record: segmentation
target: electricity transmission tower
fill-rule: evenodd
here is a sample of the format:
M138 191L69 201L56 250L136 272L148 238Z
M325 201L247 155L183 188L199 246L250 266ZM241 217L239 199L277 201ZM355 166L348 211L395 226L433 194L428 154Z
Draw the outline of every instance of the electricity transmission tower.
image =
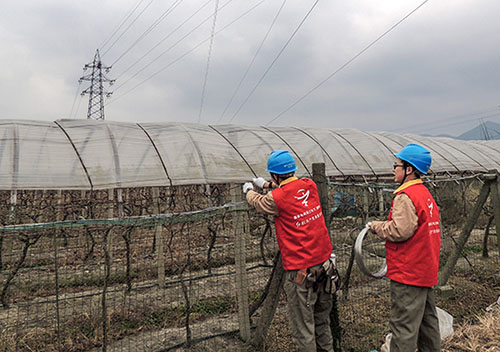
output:
M97 50L92 62L84 66L83 70L92 69L91 73L80 78L78 82L86 81L90 81L89 87L82 91L81 96L89 94L89 98L87 119L100 120L104 120L105 117L104 112L104 98L111 96L112 92L105 91L104 87L104 83L109 83L111 86L115 81L106 77L104 73L108 73L112 66L107 67L103 66L99 54L99 50Z

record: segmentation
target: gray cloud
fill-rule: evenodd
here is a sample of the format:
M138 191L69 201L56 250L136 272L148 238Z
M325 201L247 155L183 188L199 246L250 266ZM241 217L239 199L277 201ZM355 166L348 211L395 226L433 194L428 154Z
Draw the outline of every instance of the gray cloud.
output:
M369 130L413 131L417 122L430 133L442 133L436 121L449 118L446 132L456 134L475 125L482 113L499 107L500 50L495 35L499 30L500 2L493 0L444 0L439 2L430 1L374 46L276 121L273 125L303 125L317 127L351 127ZM69 116L84 64L91 61L97 48L109 37L120 21L138 1L134 0L121 1L5 0L0 15L0 81L0 118L51 120ZM364 48L422 2L392 0L376 3L366 0L355 0L347 2L321 1L233 122L239 124L266 124ZM210 35L212 20L208 21L196 31L122 87L116 88L178 40L213 11L215 2L210 2L201 12L116 82L114 96L106 107L106 119L133 122L174 121L197 122L208 52L208 42L174 64L170 64ZM282 1L268 0L252 12L214 38L201 123L216 123L268 28ZM222 122L227 122L268 67L314 2L289 0ZM117 62L108 75L112 78L117 76L156 44L203 4L203 0L184 0L171 15ZM153 1L146 11L103 57L104 65L112 64L174 1ZM259 1L233 0L217 17L216 30L220 29ZM75 107L79 106L77 118L85 118L87 98L77 97ZM157 74L129 93L123 94L153 74ZM499 122L500 113L488 119ZM457 117L457 124L453 126L453 117Z

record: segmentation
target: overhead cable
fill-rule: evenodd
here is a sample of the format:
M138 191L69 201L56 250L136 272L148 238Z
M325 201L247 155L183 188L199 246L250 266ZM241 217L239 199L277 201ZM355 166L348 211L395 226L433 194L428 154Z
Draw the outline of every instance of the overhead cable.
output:
M448 127L457 126L471 123L471 121L475 121L480 119L481 118L499 118L500 116L500 111L498 111L498 112L486 115L475 116L470 118L470 119L462 121L454 121L446 123L434 124L431 122L424 126L423 125L419 128L411 128L411 132L416 133L414 132L429 131L429 130L430 125L434 129Z
M439 119L433 118L431 122L423 122L416 124L404 127L400 127L391 129L388 129L388 131L395 132L399 132L407 130L413 130L419 127L423 128L424 126L435 125L442 125L443 123L445 127L448 123L447 121L453 120L455 123L457 120L470 119L475 119L481 116L485 116L485 114L494 113L499 115L500 111L498 105L497 107L490 109L472 113L473 112L464 114L449 116L448 117Z
M208 56L207 60L205 73L202 91L201 98L200 107L198 117L198 124L199 122L200 124L203 107L205 95L207 80L208 82L208 76L212 51L215 32L216 22L217 17L219 0L215 0L215 9L213 19L209 48Z
M108 101L107 105L115 101L129 93L137 88L146 82L176 63L189 54L194 51L210 39L210 37L208 37L189 50L184 53L180 56L168 64L158 71L157 71L121 95L116 98L112 100ZM242 14L231 22L219 30L214 33L217 35L232 25L251 12L267 0L262 0Z
M124 17L120 23L112 33L104 42L104 43L99 46L99 50L102 52L104 48L107 44L130 17L137 9L144 0L139 0L138 2L132 10Z
M70 119L72 117L74 108L77 98L79 94L80 89L82 82L83 81L79 81L79 82L75 95L71 108L69 115Z
M124 85L134 78L140 73L150 66L164 55L171 50L185 39L195 31L202 26L202 25L213 17L214 13L211 14L211 15L207 17L200 23L190 31L169 47L161 53L154 59L135 73L135 74L130 77L117 87L115 88L115 92ZM219 8L219 11L229 4L235 0L229 0L223 5ZM209 38L207 40L211 38L209 36Z
M186 19L178 26L172 31L164 37L155 45L148 51L127 68L120 74L117 76L116 81L120 78L126 73L132 69L132 68L149 54L166 40L171 36L178 30L186 23L197 14L206 6L213 0L208 0L196 11L190 16Z
M263 80L276 62L289 44L299 30L312 12L320 0L316 0L310 9L299 24L275 58L271 63L259 80L242 103L237 110L230 119L229 123L231 123L244 106L248 101Z
M132 26L143 13L147 10L154 0L150 0L150 1L143 9L132 21L127 27L115 40L101 55L101 58L103 58L106 53L110 51L109 50L113 48L114 46L122 37Z
M172 13L178 5L182 3L183 0L175 0L170 7L161 14L149 28L138 37L134 43L119 56L111 65L112 67L136 45L143 39L156 27L166 18L168 17L168 15Z
M79 98L77 106L76 108L74 117L77 118L78 116L78 111L79 113L81 103L83 99L83 95L80 95L80 100Z
M329 75L323 80L298 99L292 104L268 122L267 121L266 126L275 121L298 104L313 92L324 84L363 54L375 44L398 26L405 20L422 7L426 3L430 0L425 0L413 10L406 15L399 21L382 34L376 39L354 56L336 70Z
M254 63L259 53L268 37L278 18L287 0L284 0L279 9L265 35L256 51L245 72L239 82L229 101L226 105L224 109L216 123L219 123L225 114L227 110L232 103L242 84Z

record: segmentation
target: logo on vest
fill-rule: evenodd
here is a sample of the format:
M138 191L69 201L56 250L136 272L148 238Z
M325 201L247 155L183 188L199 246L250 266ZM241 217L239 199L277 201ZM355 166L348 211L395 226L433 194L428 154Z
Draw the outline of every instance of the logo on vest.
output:
M296 192L301 195L299 196L293 196L298 200L302 200L302 202L301 202L304 206L308 207L308 199L310 194L309 190L305 191L304 189L301 189Z
M427 201L428 204L427 205L429 209L431 219L432 217L433 219L433 210L434 204L430 198L428 198Z

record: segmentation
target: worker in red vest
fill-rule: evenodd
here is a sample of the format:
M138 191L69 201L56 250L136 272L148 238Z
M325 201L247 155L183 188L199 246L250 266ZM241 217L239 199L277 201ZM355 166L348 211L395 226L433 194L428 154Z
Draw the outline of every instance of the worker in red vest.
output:
M286 292L291 334L298 351L305 352L327 351L333 352L333 342L330 325L330 313L332 306L332 295L335 291L338 275L335 266L332 246L323 215L316 185L312 180L306 178L300 179L293 175L297 169L293 156L287 151L277 150L272 152L268 160L266 171L270 173L273 182L269 182L262 178L254 178L252 183L248 182L243 185L243 191L249 204L259 212L274 215L277 240L281 253L282 263L285 270L284 291ZM254 186L261 188L274 188L265 195L253 191Z
M407 352L412 351L429 352L440 351L440 334L433 287L438 281L438 273L440 249L440 224L439 211L434 199L419 177L427 173L432 161L430 153L427 149L417 144L409 144L396 154L396 161L393 166L394 180L401 185L394 191L395 195L387 221L374 221L368 224L371 230L381 238L386 240L387 277L391 280L390 284L391 300L390 327L392 334L390 345L390 352Z

